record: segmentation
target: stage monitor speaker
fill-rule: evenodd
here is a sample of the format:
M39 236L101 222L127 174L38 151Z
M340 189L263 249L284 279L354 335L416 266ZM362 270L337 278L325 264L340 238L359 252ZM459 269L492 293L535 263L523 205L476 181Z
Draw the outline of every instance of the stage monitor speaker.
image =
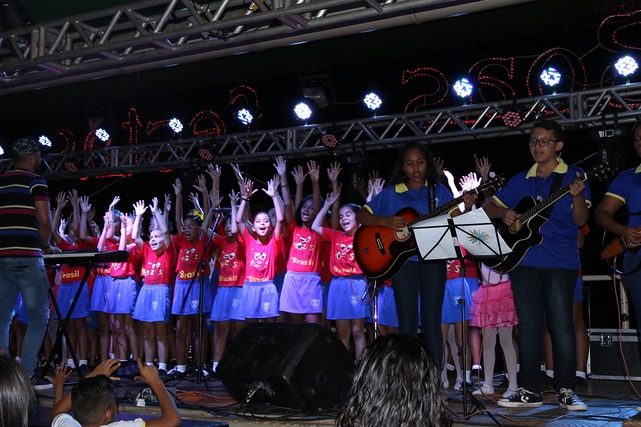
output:
M323 326L316 324L251 323L244 327L238 335L228 346L217 368L218 375L232 397L239 402L248 403L267 403L280 406L298 409L304 412L315 412L320 409L339 407L343 402L351 385L354 367L353 358L335 334Z

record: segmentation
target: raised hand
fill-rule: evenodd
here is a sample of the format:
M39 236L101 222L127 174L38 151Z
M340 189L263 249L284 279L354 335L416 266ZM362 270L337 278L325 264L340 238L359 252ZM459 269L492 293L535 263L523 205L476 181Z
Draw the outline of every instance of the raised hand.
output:
M489 180L490 176L491 163L487 157L482 157L479 159L474 153L473 155L475 162L475 168L478 175L480 175L481 179L485 181Z
M470 191L479 186L481 182L481 178L477 178L476 173L472 172L460 178L459 183L460 186L463 191Z
M53 377L45 376L45 379L52 383L55 388L63 387L67 379L72 373L72 369L68 365L64 364L61 364L57 366L56 365L55 374Z
M368 195L369 185L369 181L367 184L364 179L359 177L356 184L356 188L363 199L367 199Z
M338 181L339 176L341 171L340 163L337 161L330 165L330 166L327 170L329 180L333 183Z
M286 162L281 155L276 158L275 164L274 162L273 166L275 167L277 174L283 176L286 172Z
M176 196L178 197L179 196L182 194L182 183L180 179L178 178L177 177L175 181L172 185L173 188Z
M89 202L89 197L87 196L81 196L79 199L80 206L81 210L81 212L87 214L91 209L91 205Z
M138 216L143 216L147 209L144 200L139 200L139 201L133 204L134 211L137 217Z
M210 163L207 168L207 172L213 180L219 179L221 175L221 170L219 165L212 164Z
M298 165L298 166L294 167L291 173L294 178L296 185L301 185L305 182L306 175L302 166Z
M436 166L436 172L438 176L441 176L444 172L445 171L444 164L444 159L440 158L441 157L437 157L435 158Z
M197 184L194 184L193 187L195 189L201 193L203 193L207 192L206 181L205 176L202 174L198 176L197 180Z
M109 210L113 210L116 204L120 201L120 197L119 196L115 196L109 206Z
M320 168L317 163L313 160L311 160L307 162L308 172L309 177L312 182L318 182L319 180L320 172Z
M326 198L325 201L325 206L328 207L334 204L338 199L341 193L332 191L333 192L328 193Z
M154 197L152 200L152 204L148 206L152 214L156 213L158 210L158 205L159 201L157 197Z
M67 205L68 201L66 197L66 193L62 192L60 192L56 197L56 201L57 205L56 209L58 210L62 210Z
M274 181L276 180L274 179L270 179L267 184L267 188L262 190L270 197L275 197L277 193L278 183Z

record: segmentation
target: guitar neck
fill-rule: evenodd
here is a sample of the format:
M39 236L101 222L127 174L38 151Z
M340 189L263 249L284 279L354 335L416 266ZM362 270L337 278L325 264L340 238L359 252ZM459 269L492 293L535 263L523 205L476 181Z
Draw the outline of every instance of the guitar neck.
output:
M527 222L531 218L555 203L561 198L566 195L569 191L571 183L555 191L551 194L545 199L539 203L533 206L521 214L521 222ZM588 173L583 173L580 178L584 183L588 178Z

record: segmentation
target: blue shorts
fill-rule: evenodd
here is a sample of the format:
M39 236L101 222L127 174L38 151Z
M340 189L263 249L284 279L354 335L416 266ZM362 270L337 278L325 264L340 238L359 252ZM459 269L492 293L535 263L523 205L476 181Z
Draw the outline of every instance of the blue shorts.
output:
M112 282L111 289L108 294L108 309L110 314L133 314L138 293L139 285L132 277L127 277L125 278L115 278Z
M170 308L169 287L166 285L143 285L137 298L133 315L133 319L145 322L169 322Z
M63 318L66 318L73 300L80 285L80 282L73 282L75 283L63 284L60 285L57 298L58 307ZM88 317L89 313L90 304L88 287L85 282L82 289L70 318L71 319L76 319ZM57 315L53 317L57 319Z
M470 290L470 282L478 290L478 280L471 278L464 278L464 282L462 278L446 280L444 299L442 310L442 324L450 324L459 323L462 321L461 314L461 302L462 292L465 299L465 320L470 320L470 309L472 302L472 296Z
M366 294L367 283L363 275L354 275L346 277L334 277L330 285L328 299L327 320L334 320L366 319L368 315L369 303L369 299ZM364 300L363 295L366 295Z
M240 311L242 298L242 287L238 286L233 286L231 287L219 287L213 306L210 319L212 321L228 321L232 320L241 321L245 320Z
M90 311L98 311L107 313L110 311L108 310L109 304L108 295L112 285L113 279L111 276L97 276L95 279L92 293L91 298Z
M278 308L278 295L276 287L272 281L260 282L251 282L245 281L242 291L241 306L240 312L243 317L251 319L256 318L265 318L278 317L279 313Z

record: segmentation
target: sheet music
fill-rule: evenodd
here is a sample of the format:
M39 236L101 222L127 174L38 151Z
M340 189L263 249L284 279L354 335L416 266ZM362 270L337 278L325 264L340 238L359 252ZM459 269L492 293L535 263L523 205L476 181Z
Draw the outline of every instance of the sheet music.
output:
M457 258L454 241L450 232L448 220L452 219L455 227L459 243L471 255L481 257L496 257L497 253L504 255L511 252L511 249L502 238L483 209L477 209L453 218L445 215L420 221L412 226L421 259L427 260L452 259Z

